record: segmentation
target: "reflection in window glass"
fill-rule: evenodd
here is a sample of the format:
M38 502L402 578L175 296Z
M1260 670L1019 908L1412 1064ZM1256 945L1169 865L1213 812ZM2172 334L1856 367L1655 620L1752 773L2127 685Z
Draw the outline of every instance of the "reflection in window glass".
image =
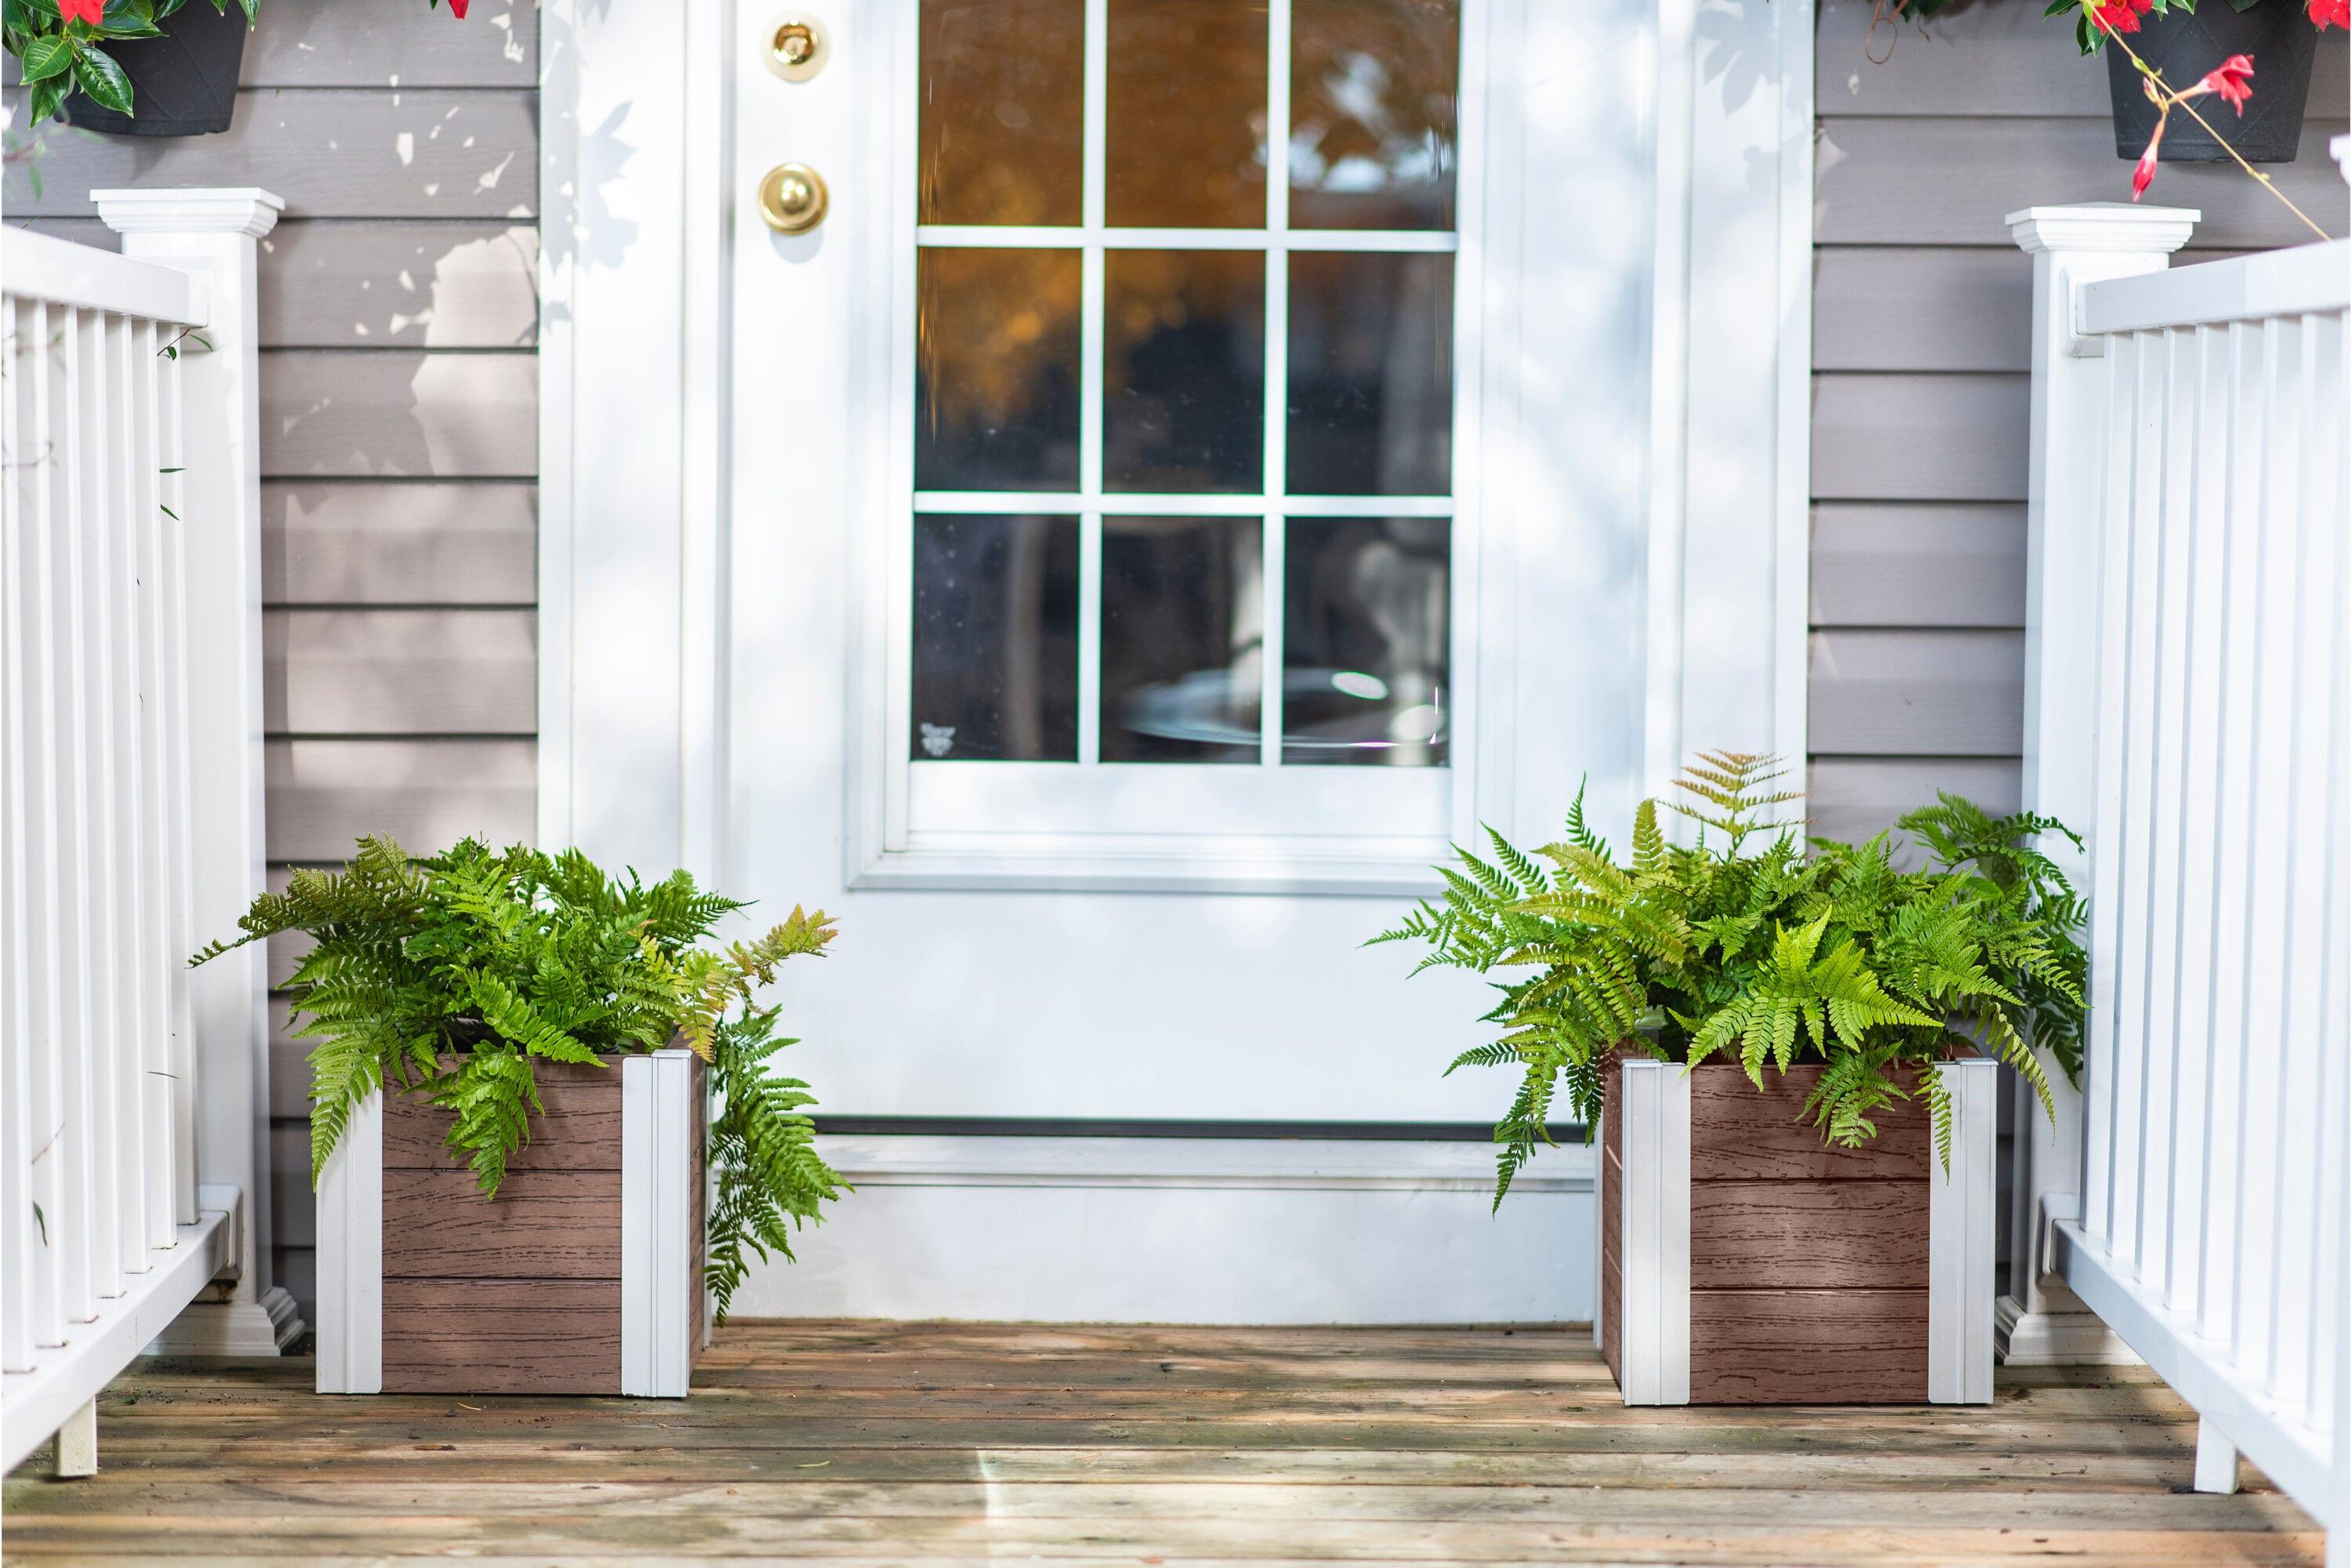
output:
M1292 125L1286 154L1293 226L1447 231L1454 226L1456 93L1459 22L1457 0L1293 0Z
M1081 258L1074 249L923 248L918 258L915 482L920 489L1072 489L1078 480Z
M1077 742L1077 644L1079 524L1074 517L919 515L914 519L914 603L910 752L913 760L1076 760Z
M1453 256L1440 253L1297 252L1290 255L1286 452L1289 491L1299 494L1442 495L1451 492Z
M1106 488L1129 490L1256 492L1264 474L1264 255L1256 252L1117 250L1106 255L1104 469Z
M1082 222L1084 62L1084 0L925 0L920 8L920 100L919 142L919 221L926 224L1070 226Z
M1255 227L1264 226L1266 209L1268 12L1263 0L1108 0L1105 216L1114 226Z
M1284 595L1283 763L1443 765L1447 756L1450 523L1444 519L1293 519L1286 521Z
M1255 518L1106 518L1102 542L1100 757L1107 762L1255 762L1258 761L1262 691L1263 587L1262 523Z

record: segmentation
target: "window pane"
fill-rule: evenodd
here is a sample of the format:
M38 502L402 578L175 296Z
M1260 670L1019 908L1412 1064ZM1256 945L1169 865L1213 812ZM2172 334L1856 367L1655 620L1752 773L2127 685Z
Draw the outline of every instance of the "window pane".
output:
M1081 260L1076 250L926 248L918 257L915 481L919 489L1075 489L1078 481Z
M1292 129L1287 155L1291 223L1296 227L1449 230L1454 226L1458 25L1457 0L1293 0Z
M1105 488L1128 490L1258 492L1264 477L1264 255L1256 252L1112 250L1106 255Z
M1260 227L1265 219L1268 15L1264 0L1108 0L1105 217L1116 226Z
M1079 525L1074 517L918 515L914 521L914 611L910 755L919 760L1076 760L1077 739L1077 621L1079 593Z
M1004 224L1075 226L1082 221L1084 46L1084 0L923 0L920 26L919 220L927 224Z
M1100 757L1106 761L1254 763L1258 759L1264 605L1262 526L1255 518L1106 518L1103 533Z
M1285 525L1283 763L1442 765L1446 760L1450 522L1443 519L1291 519Z
M1454 258L1447 254L1297 253L1290 256L1286 439L1288 489L1300 494L1450 494Z

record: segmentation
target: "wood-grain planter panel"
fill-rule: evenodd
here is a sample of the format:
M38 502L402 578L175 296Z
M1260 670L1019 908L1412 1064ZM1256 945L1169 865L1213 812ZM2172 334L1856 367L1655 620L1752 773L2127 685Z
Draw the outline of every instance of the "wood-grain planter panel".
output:
M494 1201L483 1199L468 1169L453 1162L443 1145L449 1114L414 1097L373 1095L355 1113L321 1176L319 1196L319 1387L320 1392L683 1395L707 1330L702 1268L705 1084L702 1063L684 1050L607 1058L602 1067L537 1064L542 1105Z
M1715 1063L1687 1073L1678 1065L1625 1058L1605 1072L1601 1146L1600 1298L1594 1336L1629 1405L1985 1403L1991 1401L1996 1064L1979 1059L1939 1066L1957 1109L1949 1171L1937 1160L1922 1098L1874 1114L1878 1136L1860 1150L1825 1148L1803 1108L1822 1070L1811 1066L1771 1075L1760 1092L1738 1067Z

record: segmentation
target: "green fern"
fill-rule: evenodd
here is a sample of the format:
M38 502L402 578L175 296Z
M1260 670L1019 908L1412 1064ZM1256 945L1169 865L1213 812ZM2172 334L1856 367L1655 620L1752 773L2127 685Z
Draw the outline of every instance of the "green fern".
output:
M719 1188L709 1223L712 1290L722 1318L752 1254L790 1256L789 1228L818 1219L821 1206L846 1188L815 1153L806 1084L772 1075L774 1011L753 1005L788 957L822 953L835 933L824 915L797 910L768 932L719 948L705 945L717 923L744 905L699 889L683 870L652 885L609 876L576 849L551 856L522 846L499 852L468 838L441 855L412 859L391 839L365 838L342 871L297 870L285 891L256 899L232 941L209 944L190 961L199 964L243 944L297 930L316 939L288 981L297 1038L311 1042L311 1157L314 1185L360 1101L377 1090L417 1093L451 1114L445 1144L494 1198L541 1103L533 1072L537 1061L595 1065L621 1053L659 1049L680 1038L711 1063L719 1103L709 1149Z
M1498 1199L1548 1136L1548 1116L1559 1095L1590 1130L1599 1116L1603 1064L1621 1047L1691 1066L1727 1053L1757 1082L1804 1061L1824 1067L1806 1110L1827 1143L1853 1146L1875 1137L1881 1111L1918 1096L1929 1110L1939 1159L1949 1160L1953 1107L1935 1064L1956 1053L1978 1051L2015 1068L2050 1110L2052 1090L2036 1048L2047 1049L2071 1079L2078 1072L2086 963L2079 940L2084 907L2038 839L2074 837L2052 819L2021 815L1998 818L1953 795L1900 822L1928 864L1905 870L1888 835L1858 846L1803 837L1778 810L1802 796L1777 786L1786 772L1768 755L1706 752L1678 778L1668 809L1697 824L1696 844L1675 845L1660 827L1660 803L1643 801L1634 816L1631 865L1620 864L1587 821L1582 789L1570 807L1565 836L1530 858L1489 828L1493 864L1463 851L1440 872L1446 890L1371 940L1416 943L1427 950L1413 971L1444 965L1499 978L1494 1042L1460 1053L1448 1067L1517 1067L1521 1082L1496 1130Z

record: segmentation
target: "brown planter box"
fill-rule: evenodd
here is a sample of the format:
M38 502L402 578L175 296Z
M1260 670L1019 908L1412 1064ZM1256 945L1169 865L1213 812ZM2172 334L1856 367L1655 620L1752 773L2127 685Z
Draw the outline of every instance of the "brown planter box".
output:
M1601 1146L1598 1342L1629 1404L1828 1404L1979 1402L1991 1397L1993 1063L1944 1063L1958 1107L1950 1173L1937 1161L1925 1102L1916 1099L1876 1113L1877 1139L1856 1150L1828 1148L1803 1110L1822 1068L1768 1073L1761 1092L1736 1065L1681 1067L1622 1058L1605 1073Z
M320 1183L320 1390L446 1394L680 1394L709 1328L702 1272L706 1068L690 1052L608 1058L604 1067L538 1063L536 1076L543 1106L494 1200L482 1197L471 1172L444 1148L448 1113L415 1097L378 1097L354 1119Z

